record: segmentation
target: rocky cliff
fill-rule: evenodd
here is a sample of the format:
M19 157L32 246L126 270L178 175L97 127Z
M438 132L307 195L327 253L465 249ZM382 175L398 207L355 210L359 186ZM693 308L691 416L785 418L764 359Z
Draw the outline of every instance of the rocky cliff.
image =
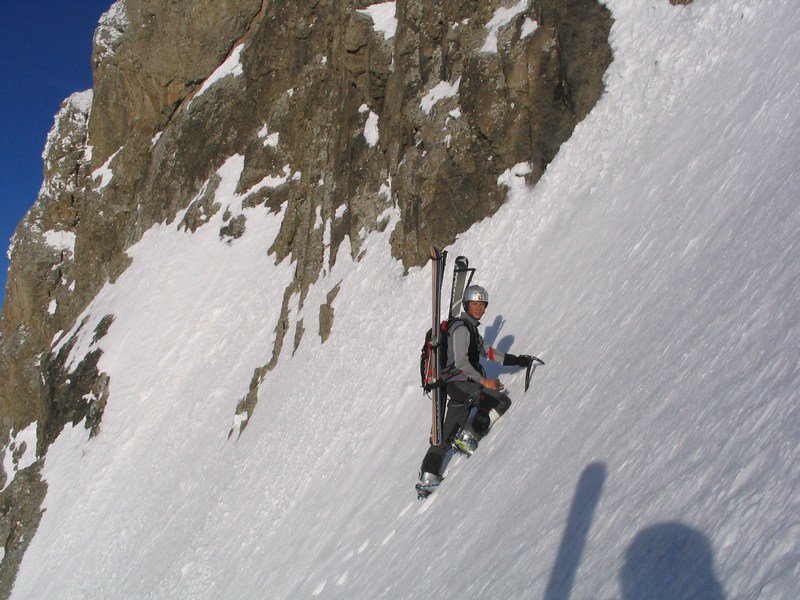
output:
M169 222L191 233L224 210L219 242L233 245L247 228L246 216L214 202L220 171L231 156L241 156L245 167L236 191L245 206L286 207L278 239L263 251L279 261L288 257L296 268L276 327L275 358L285 342L297 345L305 334L325 336L335 316L330 305L338 290L331 288L318 325L290 321L288 302L329 268L344 240L357 261L365 235L388 225L382 217L387 207L396 206L403 217L391 235L393 255L407 268L425 262L429 244L447 245L476 222L494 213L506 197L501 176L512 169L533 184L603 92L603 75L612 58L608 39L612 21L608 10L596 0L508 0L435 2L412 0L371 4L365 1L198 0L187 4L158 0L118 0L102 18L95 35L94 90L67 98L58 114L44 154L44 183L37 201L15 233L0 336L0 434L6 453L0 498L0 532L6 541L0 572L0 588L8 593L27 541L34 532L46 486L39 476L42 457L66 424L84 422L90 433L99 431L109 380L96 369L99 350L68 373L64 362L74 339L63 339L100 288L124 272L130 260L125 251L156 223ZM257 389L273 361L254 371L250 393L239 402L242 427L255 407ZM113 322L111 314L90 334L98 339Z

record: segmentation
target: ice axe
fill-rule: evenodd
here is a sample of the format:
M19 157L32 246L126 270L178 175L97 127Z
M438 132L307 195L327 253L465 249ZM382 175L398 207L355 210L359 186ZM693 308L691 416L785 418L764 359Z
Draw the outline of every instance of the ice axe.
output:
M545 363L542 360L534 356L526 355L522 355L521 358L525 359L527 364L526 369L525 379L524 392L528 391L531 379L536 367L541 365L542 367Z

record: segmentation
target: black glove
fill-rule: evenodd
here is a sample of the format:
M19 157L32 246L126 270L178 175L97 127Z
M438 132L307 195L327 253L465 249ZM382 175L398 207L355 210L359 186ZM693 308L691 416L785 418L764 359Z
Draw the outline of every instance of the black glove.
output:
M533 357L525 355L518 356L508 353L504 355L503 366L512 366L527 367L531 365L533 361Z

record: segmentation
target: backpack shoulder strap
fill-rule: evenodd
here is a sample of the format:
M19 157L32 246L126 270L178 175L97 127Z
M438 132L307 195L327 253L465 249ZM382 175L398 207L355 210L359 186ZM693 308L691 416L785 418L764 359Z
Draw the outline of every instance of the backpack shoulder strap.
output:
M465 322L462 318L458 317L453 317L447 320L447 327L448 331L453 329L457 327L457 326L461 324L465 324Z
M448 331L450 331L461 325L465 326L468 330L470 332L470 336L473 337L477 334L477 328L470 323L466 320L460 317L454 317L448 320Z

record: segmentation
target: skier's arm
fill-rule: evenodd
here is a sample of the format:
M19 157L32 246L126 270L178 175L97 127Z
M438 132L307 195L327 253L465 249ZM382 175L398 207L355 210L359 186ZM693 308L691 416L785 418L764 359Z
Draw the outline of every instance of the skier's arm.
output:
M518 356L508 353L504 356L503 365L506 366L510 366L529 367L533 361L533 357L526 355L522 355Z
M504 366L515 366L526 367L531 364L531 357L525 355L517 356L513 354L502 352L490 346L481 338L481 353L490 360L501 363Z
M494 348L489 345L481 337L481 354L490 360L496 362L506 365L506 357L510 356Z
M483 338L480 338L482 355L491 360L506 365L509 356L514 356L502 352L488 345ZM505 386L501 382L499 379L481 379L480 382L482 386L499 391L503 390Z

